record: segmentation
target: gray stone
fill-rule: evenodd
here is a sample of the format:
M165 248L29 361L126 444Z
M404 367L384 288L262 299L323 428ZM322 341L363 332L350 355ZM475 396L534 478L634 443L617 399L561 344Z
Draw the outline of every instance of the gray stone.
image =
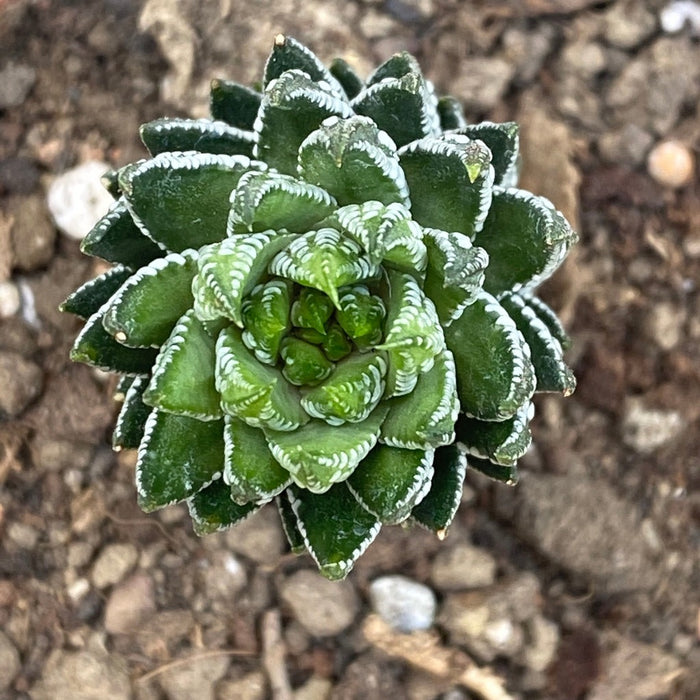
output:
M516 69L515 79L521 83L528 83L534 80L540 70L547 55L551 49L555 36L555 31L552 25L547 23L543 23L526 30L516 26L506 30L503 35L503 55Z
M526 668L536 672L544 672L553 660L558 646L560 636L558 625L538 614L533 617L525 623L526 642L521 652L520 661Z
M83 471L89 465L93 452L93 446L87 443L82 443L70 440L53 439L39 431L33 438L30 444L30 450L34 464L39 469L47 471L61 471L72 468Z
M516 490L496 491L496 508L500 516L509 519L520 537L556 563L596 584L599 594L652 589L659 580L661 572L647 544L639 534L641 515L635 505L621 499L604 480L588 478L584 473L575 477L528 473L522 477ZM613 537L610 533L624 533L624 537Z
M236 594L245 587L247 580L245 568L238 559L227 551L214 552L206 559L199 563L203 571L204 585L208 601L220 601L230 604Z
M371 700L403 698L405 691L403 684L399 681L397 670L392 668L392 664L386 662L386 657L378 657L372 652L366 652L357 658L347 666L341 678L332 691L331 700Z
M11 197L8 202L8 210L13 218L11 234L13 257L13 266L23 271L33 271L47 264L53 255L56 236L56 230L50 219L45 202L41 196L37 195Z
M625 400L622 427L624 443L643 454L648 454L679 436L686 426L682 415L678 411L649 408L643 397L630 397Z
M0 398L0 412L13 417L18 416L41 392L43 380L43 374L40 368L33 362L14 352L0 352Z
M154 587L151 577L144 573L137 572L115 587L109 595L105 608L105 629L111 634L125 634L137 630L156 610Z
M371 582L369 593L373 609L395 630L401 632L409 632L429 629L433 624L437 607L435 595L429 587L403 576L392 575L378 578Z
M686 317L686 312L683 306L667 302L660 302L653 305L645 319L644 328L649 338L653 340L662 350L668 351L674 348L680 341L683 336Z
M48 208L58 228L69 237L81 241L98 221L108 210L113 203L112 197L102 186L100 178L110 168L105 162L89 161L73 168L56 177L48 188L47 199Z
M22 64L9 62L0 71L0 109L5 109L15 107L21 105L24 101L32 88L36 80L36 72L32 67Z
M216 700L264 700L267 696L267 686L265 675L259 671L254 671L236 680L224 680L219 682L216 687Z
M116 654L107 652L103 647L94 641L84 650L76 652L56 650L50 655L43 671L42 677L30 692L32 700L56 700L60 698L69 698L73 700L131 700L132 696L129 674L125 662Z
M657 647L632 640L612 633L604 641L604 647L610 649L603 663L604 670L587 696L588 700L618 700L622 698L635 698L644 699L670 696L680 665L678 660Z
M603 36L611 45L627 50L637 47L654 33L657 27L657 20L654 14L645 3L641 3L636 0L625 0L612 4L609 10L603 15Z
M120 582L135 565L138 560L138 551L134 545L129 543L117 543L108 545L102 550L94 564L91 573L91 579L96 588L102 589Z
M459 65L457 74L452 83L452 93L462 99L467 110L485 111L493 109L499 102L506 90L510 81L513 77L515 70L514 66L507 60L500 58L481 57L464 59Z
M221 655L195 656L185 664L175 665L158 676L158 682L166 693L169 700L191 700L195 697L199 700L215 700L215 685L227 672L231 659L226 653Z
M443 591L485 587L494 583L496 572L496 561L487 551L463 542L450 549L441 550L437 555L432 565L431 572L431 580L437 589Z
M247 519L225 533L225 540L228 549L245 556L255 562L261 564L271 565L276 563L284 550L286 540L282 531L276 509L269 507L265 507Z
M21 306L21 299L18 286L13 281L0 281L0 319L4 319L9 318L17 314Z
M14 679L21 669L21 663L19 653L12 641L0 630L0 691L4 691L10 687Z
M279 592L281 598L288 605L297 621L311 634L318 637L331 636L340 633L352 624L358 612L359 602L353 587L348 581L332 582L320 577L315 571L301 570L284 579L280 585Z
M644 162L647 154L653 143L653 136L634 123L628 123L618 129L607 131L600 136L598 143L600 154L607 162L637 166Z
M294 700L328 700L332 690L332 684L330 680L315 675L310 677L308 681L303 685L295 690L293 694Z

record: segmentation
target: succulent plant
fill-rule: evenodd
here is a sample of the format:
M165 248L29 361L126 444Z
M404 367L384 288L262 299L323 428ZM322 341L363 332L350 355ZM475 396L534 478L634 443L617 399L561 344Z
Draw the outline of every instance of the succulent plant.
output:
M258 91L219 79L211 83L211 120L161 119L141 126L141 137L152 156L108 174L104 182L117 201L83 241L82 251L115 264L113 268L75 291L62 306L87 320L72 349L72 359L121 375L116 392L124 402L113 435L114 449L137 448L136 482L140 507L148 512L185 499L198 534L230 527L274 499L293 552L309 551L326 577L343 578L385 524L418 523L443 536L457 510L467 466L510 484L517 480L517 462L531 442L534 391L572 392L576 383L562 356L568 340L554 313L533 292L559 266L577 236L549 201L517 188L519 132L515 123L467 124L457 100L437 97L411 55L395 54L362 82L342 59L326 68L311 51L290 37L277 36Z

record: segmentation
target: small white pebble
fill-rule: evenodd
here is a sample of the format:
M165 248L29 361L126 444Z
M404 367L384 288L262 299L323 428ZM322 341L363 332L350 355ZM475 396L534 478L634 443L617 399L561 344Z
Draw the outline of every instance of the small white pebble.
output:
M86 578L79 578L69 586L67 592L69 597L75 605L90 591L90 584Z
M0 282L0 318L9 318L17 314L20 308L20 294L16 285L10 281Z
M700 4L691 0L675 0L664 7L660 14L660 21L662 29L667 33L676 33L681 31L686 25L690 26L692 36L700 36Z
M48 190L47 204L55 223L62 232L73 239L82 240L102 216L108 211L114 200L101 184L101 177L110 168L107 164L96 161L89 161L63 173L52 182Z
M670 140L662 142L655 146L649 154L647 161L648 172L659 184L674 188L679 188L689 183L693 177L695 166L694 157L691 151L683 144L677 141Z

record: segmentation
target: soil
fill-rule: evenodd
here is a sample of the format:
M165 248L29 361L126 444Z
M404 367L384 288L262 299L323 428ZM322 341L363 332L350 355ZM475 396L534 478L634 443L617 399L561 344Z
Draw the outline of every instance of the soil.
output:
M700 294L700 192L697 165L688 185L672 189L650 176L645 159L655 144L674 139L697 158L700 147L700 47L697 25L669 34L659 20L669 1L534 0L491 2L444 0L199 2L195 0L0 0L0 284L22 298L20 311L0 319L0 698L406 698L416 699L480 697L456 668L469 657L501 679L511 697L574 700L700 697ZM363 73L401 48L414 53L437 88L464 100L470 121L515 119L521 123L525 187L550 198L578 228L582 243L542 294L560 312L574 341L569 354L579 385L572 398L546 396L538 400L534 449L523 459L521 484L509 489L469 474L458 519L443 544L423 531L386 528L344 584L331 586L299 572L314 566L287 554L273 510L250 521L240 531L197 539L180 505L146 517L135 506L132 454L114 454L109 447L113 384L101 374L69 362L67 352L80 324L56 310L68 292L103 268L80 254L78 242L56 233L46 206L46 187L65 170L90 159L120 166L143 156L137 125L161 115L205 115L208 81L214 76L254 82L278 30L297 37L325 59L342 55ZM403 639L376 633L371 582L396 573L431 588L438 602L428 658L411 652Z

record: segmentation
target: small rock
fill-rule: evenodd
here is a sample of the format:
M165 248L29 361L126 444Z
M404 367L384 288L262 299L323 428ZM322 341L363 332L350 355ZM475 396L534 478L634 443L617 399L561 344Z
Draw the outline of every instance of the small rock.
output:
M700 4L692 0L675 0L666 5L662 10L660 14L660 21L662 28L665 32L673 34L681 31L684 27L689 26L692 36L700 36Z
M0 161L0 193L5 192L8 194L28 194L32 192L38 183L40 174L38 169L34 160L26 157L17 156L15 157L7 157Z
M40 195L12 196L8 202L8 210L13 218L11 234L14 267L26 272L31 272L47 264L53 255L56 236L55 228L49 217L45 202Z
M695 168L694 154L681 142L671 140L662 142L653 148L649 154L647 161L648 172L659 184L673 188L679 188L685 186L693 179Z
M9 62L0 72L0 110L18 106L23 103L33 86L36 80L36 71L31 67L26 65Z
M247 580L245 567L232 555L228 552L217 551L213 553L210 558L201 562L204 579L204 586L208 600L220 600L230 604L236 594L245 587Z
M18 522L12 522L7 528L7 536L15 545L23 549L32 550L36 545L39 538L39 533L33 526Z
M131 576L114 588L107 600L105 611L105 629L112 634L125 634L135 631L156 609L154 588L152 579L147 574L139 572Z
M663 350L668 351L674 348L680 341L683 336L686 313L684 307L668 302L658 302L652 307L646 319L644 324L647 335L652 340Z
M191 638L195 625L195 620L191 609L182 608L166 610L158 612L146 619L138 629L136 636L137 645L145 655L157 658L162 658L174 654L177 649L181 649L185 643Z
M441 550L434 560L431 571L431 580L437 589L443 591L485 587L494 583L496 572L496 561L488 552L480 548L465 543L457 545L450 549Z
M32 689L30 693L32 700L56 700L60 698L69 698L73 700L131 700L132 696L130 678L126 665L117 654L107 652L104 647L96 643L90 643L87 649L77 652L66 651L59 649L52 652L43 670L42 678Z
M94 543L83 541L76 541L78 542L73 542L69 545L67 558L68 566L73 569L83 568L91 559L95 549Z
M7 690L11 685L15 677L19 672L21 668L21 663L19 653L13 643L1 630L0 633L0 691Z
M18 416L41 392L43 380L43 374L39 366L14 352L0 352L0 400L0 412L12 417Z
M386 661L386 657L378 657L372 652L366 652L357 658L347 666L340 680L333 689L332 700L372 700L401 698L405 697L405 689L399 678L399 668L395 665Z
M158 676L158 681L170 700L192 700L192 698L198 698L202 700L214 700L215 696L214 685L226 674L231 660L229 655L222 654L207 656L194 656L187 663L173 666Z
M434 621L437 605L435 595L429 587L403 576L393 575L377 578L371 583L369 593L373 609L396 631L407 633L413 631L430 629Z
M480 111L487 111L493 109L502 98L515 71L515 67L508 61L501 58L480 57L463 60L459 65L458 73L452 84L453 92L459 99L463 100L467 110Z
M659 447L673 440L681 433L685 426L685 422L681 414L677 411L648 408L641 397L628 397L625 402L622 429L624 443L643 454L649 454Z
M516 66L515 80L526 85L534 80L541 68L555 38L555 31L553 26L547 23L541 23L526 30L519 27L513 27L506 30L503 35L503 46L504 56L512 65Z
M88 488L72 501L70 509L71 513L72 529L76 534L81 535L93 531L105 517L105 508L103 500L98 491L92 488Z
M585 41L576 41L566 45L561 54L561 71L565 74L572 74L585 80L591 80L606 67L606 56L601 46L597 42Z
M67 589L67 593L72 602L77 605L81 602L90 591L90 582L85 578L77 578Z
M93 448L90 444L67 440L53 439L40 432L35 435L30 444L30 450L34 464L38 469L57 472L72 468L83 471L89 465L93 452Z
M521 663L529 669L538 672L544 672L553 660L556 653L560 637L558 625L538 614L525 623L526 640L520 659Z
M285 540L276 510L270 507L264 508L225 533L225 538L228 549L245 556L257 563L270 565L276 563L284 550L286 540Z
M332 684L330 680L314 675L302 686L295 690L293 696L295 700L329 700L332 689Z
M16 315L20 308L20 294L16 285L11 281L2 281L0 284L0 318L4 319Z
M672 655L666 653L659 648L612 634L604 642L604 647L614 647L604 660L604 671L587 696L588 700L619 700L619 698L657 698L670 696L680 664Z
M107 164L95 161L89 161L67 171L56 178L49 186L47 200L49 211L60 230L72 239L82 240L102 216L107 213L114 200L101 184L100 179L109 168Z
M99 555L92 568L91 579L96 588L103 589L122 580L127 573L133 568L138 560L138 551L134 545L129 543L117 543L106 546Z
M609 10L604 14L603 33L605 39L612 45L625 50L633 49L638 46L652 35L656 29L657 21L653 13L644 3L640 3L635 0L625 0L621 2L613 3Z
M254 671L237 680L230 680L220 681L216 687L216 696L217 700L264 700L267 696L267 686L265 677L263 673L259 671Z
M353 587L348 581L332 582L321 577L315 572L308 570L301 570L286 578L281 584L279 594L291 610L298 622L314 636L322 637L339 634L353 623L359 608L359 602Z
M629 123L616 130L608 130L600 136L598 143L600 154L607 162L637 166L643 162L653 142L653 136L633 123Z

